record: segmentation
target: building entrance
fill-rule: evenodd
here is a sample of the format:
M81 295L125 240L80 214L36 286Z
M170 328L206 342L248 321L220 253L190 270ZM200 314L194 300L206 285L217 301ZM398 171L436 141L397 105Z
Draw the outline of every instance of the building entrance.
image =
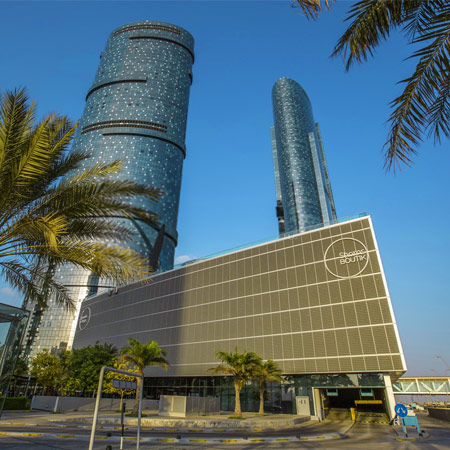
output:
M333 409L347 409L354 408L358 411L365 412L385 412L384 389L380 388L338 388L334 389L321 389L321 396L323 403L323 407L326 413Z

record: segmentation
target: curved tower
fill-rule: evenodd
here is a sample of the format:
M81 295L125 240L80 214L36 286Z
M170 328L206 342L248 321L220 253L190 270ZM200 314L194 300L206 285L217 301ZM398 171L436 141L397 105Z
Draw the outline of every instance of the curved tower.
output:
M274 126L272 130L272 144L274 160L277 195L277 212L280 234L287 232L300 232L305 231L318 224L329 224L336 219L336 213L318 126L314 121L311 104L306 93L298 83L288 78L281 78L273 85L272 96L274 119Z
M88 151L93 156L86 162L124 160L124 169L116 177L134 181L162 189L164 194L157 204L145 199L134 200L141 206L157 214L165 228L163 246L160 256L159 267L164 270L172 268L177 238L177 219L181 184L182 166L186 154L185 137L190 86L192 82L193 46L193 37L182 28L164 22L146 21L128 24L117 29L110 35L104 51L100 57L100 64L93 83L86 97L86 106L80 122L80 133L74 141L74 148ZM136 236L129 246L147 256L151 251L159 230L138 223L133 225L136 229Z
M157 247L162 247L155 265L158 270L172 269L177 241L177 220L183 162L186 154L185 139L189 94L192 81L193 49L194 43L192 35L182 28L168 23L153 21L144 21L124 25L112 32L100 57L100 63L93 83L86 96L86 104L72 148L86 151L92 155L85 163L123 161L122 171L113 177L134 181L161 189L165 193L157 203L143 198L133 199L137 206L146 208L159 216L160 227L153 228L138 221L132 222L123 218L124 225L134 230L134 239L118 243L132 248L145 256L156 255L152 250L159 235ZM81 302L87 295L93 295L110 284L74 266L65 266L56 270L55 277L71 289L77 308L75 312L67 310L51 302L48 310L43 311L36 307L33 313L32 328L28 329L26 354L33 354L44 348L57 350L71 347Z

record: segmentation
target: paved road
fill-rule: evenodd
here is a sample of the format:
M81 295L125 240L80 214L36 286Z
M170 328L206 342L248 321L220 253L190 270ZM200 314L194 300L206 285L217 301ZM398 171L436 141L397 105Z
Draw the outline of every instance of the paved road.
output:
M417 433L410 432L409 437L414 441L396 440L399 439L390 426L370 424L355 424L349 432L347 439L337 439L326 441L304 442L287 442L235 444L216 443L212 444L190 443L144 443L140 448L144 450L183 450L208 449L221 450L279 449L291 450L300 448L313 449L349 449L380 450L380 447L389 449L408 450L422 449L431 450L448 450L450 446L450 423L427 417L422 415L419 419L422 428L430 432L430 438L417 440ZM0 449L17 450L60 450L87 449L88 445L87 436L78 439L62 438L14 437L8 436L0 436ZM323 433L334 425L326 422L311 428L317 431L322 428ZM96 441L95 450L105 449L108 441ZM127 441L124 446L125 449L137 448L135 442ZM118 442L110 442L114 450L119 448Z

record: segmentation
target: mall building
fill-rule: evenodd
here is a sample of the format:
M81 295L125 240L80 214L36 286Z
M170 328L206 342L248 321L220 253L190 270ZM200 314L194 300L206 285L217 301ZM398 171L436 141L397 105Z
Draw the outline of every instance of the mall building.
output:
M320 419L325 417L330 408L360 405L385 411L392 417L395 402L392 385L407 369L370 215L362 215L288 236L192 262L155 275L146 283L135 283L88 298L83 302L73 346L79 348L101 341L113 344L120 350L131 336L143 343L154 339L166 350L170 368L166 371L158 367L146 368L145 393L146 397L157 398L162 394L221 397L221 409L226 411L234 409L234 391L231 378L212 376L209 370L218 364L215 354L216 350L231 351L235 349L256 352L265 360L274 359L285 374L284 386L273 384L268 389L266 411L300 414L298 399L307 399L310 415ZM257 411L258 396L254 386L249 385L242 392L243 411Z

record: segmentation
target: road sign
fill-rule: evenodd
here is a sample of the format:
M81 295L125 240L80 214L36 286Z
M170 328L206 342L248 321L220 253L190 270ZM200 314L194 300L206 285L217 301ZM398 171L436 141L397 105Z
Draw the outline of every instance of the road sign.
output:
M119 389L136 389L136 384L137 383L128 381L113 379L113 387Z
M406 406L402 404L397 404L394 409L398 417L406 417L408 414L408 410Z

